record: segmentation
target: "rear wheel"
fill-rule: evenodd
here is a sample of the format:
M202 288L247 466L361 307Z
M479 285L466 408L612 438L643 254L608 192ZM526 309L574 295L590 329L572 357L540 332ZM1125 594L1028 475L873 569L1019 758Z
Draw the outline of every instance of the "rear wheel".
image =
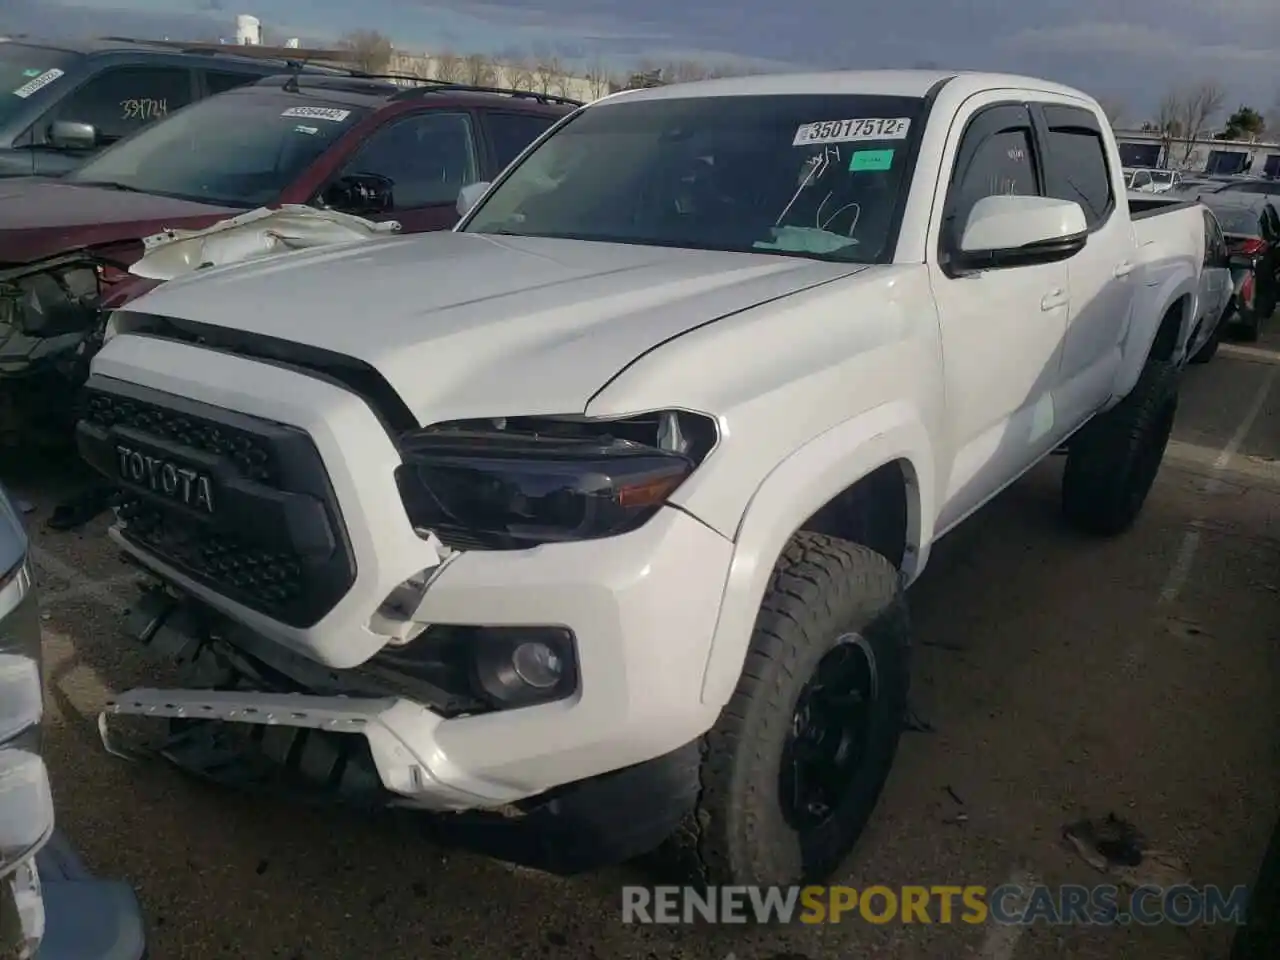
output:
M881 555L853 543L811 533L799 533L780 558L760 610L744 668L735 693L706 739L698 814L698 856L706 881L717 884L795 884L828 876L852 850L872 812L891 767L902 728L909 682L909 633L905 601L896 568Z
M1178 369L1172 362L1149 359L1131 393L1112 409L1095 417L1071 441L1063 479L1062 504L1064 515L1071 524L1088 533L1107 536L1126 531L1136 519L1155 480L1169 439L1177 410Z
M1229 301L1210 336L1190 358L1188 362L1196 364L1206 364L1211 361L1216 354L1225 331L1232 318L1235 307L1233 301Z

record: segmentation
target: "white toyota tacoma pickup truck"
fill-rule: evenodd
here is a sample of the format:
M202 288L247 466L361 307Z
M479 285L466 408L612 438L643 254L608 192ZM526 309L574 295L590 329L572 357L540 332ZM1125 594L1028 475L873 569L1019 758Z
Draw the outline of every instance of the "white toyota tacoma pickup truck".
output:
M1119 533L1136 519L1170 436L1204 253L1203 214L1190 203L1130 216L1116 145L1099 105L1078 91L1026 77L928 72L852 72L723 80L614 94L577 111L533 145L493 184L459 198L469 210L454 232L300 252L171 281L113 316L77 433L82 454L124 489L113 536L162 585L134 610L136 637L190 667L188 688L128 690L108 710L172 720L164 755L207 776L448 812L458 835L497 855L563 872L641 853L690 823L705 876L715 882L788 882L829 873L854 846L887 777L907 708L909 635L904 591L924 568L934 544L1042 458L1066 449L1063 510L1068 521L1099 536Z

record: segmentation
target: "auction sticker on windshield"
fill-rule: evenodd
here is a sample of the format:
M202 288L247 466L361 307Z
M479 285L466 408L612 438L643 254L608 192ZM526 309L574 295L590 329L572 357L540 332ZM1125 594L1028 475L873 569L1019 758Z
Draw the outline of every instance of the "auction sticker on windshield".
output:
M340 122L350 116L351 111L342 109L318 107L294 107L284 111L281 116L287 118L325 120L333 122Z
M44 72L13 91L14 95L21 98L27 98L62 77L65 73L60 69L54 68Z
M910 118L869 118L815 122L802 125L798 128L792 146L853 142L869 140L891 140L906 139L910 126Z

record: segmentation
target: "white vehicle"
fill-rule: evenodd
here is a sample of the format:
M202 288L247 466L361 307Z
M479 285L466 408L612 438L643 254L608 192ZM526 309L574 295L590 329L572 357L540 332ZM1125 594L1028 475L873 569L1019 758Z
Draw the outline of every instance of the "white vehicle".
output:
M904 590L924 569L934 544L1041 459L1067 446L1063 508L1069 522L1103 536L1133 523L1157 472L1175 416L1179 372L1197 308L1204 233L1201 210L1185 204L1131 216L1111 127L1094 99L1054 83L1010 76L927 72L853 72L721 80L619 93L582 108L527 150L491 187L464 190L457 231L296 253L177 278L114 315L78 431L83 456L125 488L112 536L165 586L136 609L138 638L192 666L190 689L126 691L110 710L179 720L168 756L212 776L227 769L201 731L257 731L243 747L318 789L443 812L502 811L473 839L487 851L560 871L579 869L653 849L693 812L702 864L716 882L785 883L830 872L850 850L873 809L895 752L907 703L909 642Z
M1128 172L1126 182L1129 189L1140 193L1161 194L1182 189L1183 182L1180 172L1158 169L1136 169Z
M1230 266L1230 251L1218 218L1207 206L1197 205L1203 217L1204 251L1197 300L1198 305L1186 351L1188 362L1203 364L1212 360L1236 309L1234 287ZM1186 205L1188 201L1185 196L1167 195L1160 198L1137 193L1129 198L1130 211L1135 214ZM1172 241L1175 255L1183 242L1182 238L1176 236Z

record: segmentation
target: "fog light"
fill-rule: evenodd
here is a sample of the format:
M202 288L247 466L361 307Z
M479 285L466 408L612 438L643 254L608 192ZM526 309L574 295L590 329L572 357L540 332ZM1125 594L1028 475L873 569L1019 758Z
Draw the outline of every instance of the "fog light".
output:
M563 674L563 664L555 652L545 644L537 642L519 644L512 655L512 667L521 681L539 690L554 687Z
M473 655L474 681L480 694L501 709L555 701L569 696L576 687L576 673L572 634L567 630L548 628L484 628L475 634Z

